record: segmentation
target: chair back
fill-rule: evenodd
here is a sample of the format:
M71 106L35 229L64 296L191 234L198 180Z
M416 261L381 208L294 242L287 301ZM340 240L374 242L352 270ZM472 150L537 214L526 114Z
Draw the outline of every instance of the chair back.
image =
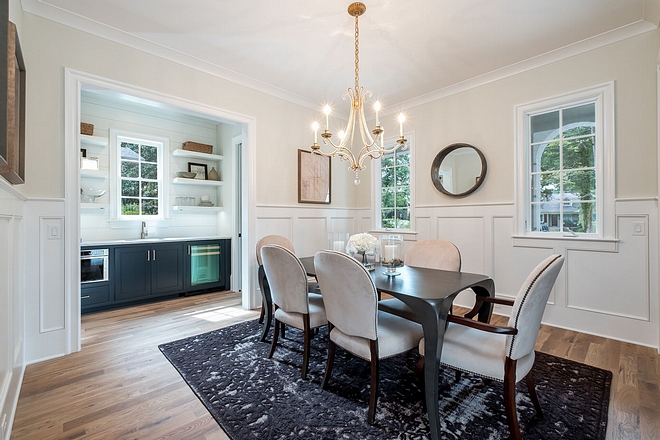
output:
M514 360L519 359L532 352L537 339L542 317L551 291L564 261L564 256L554 254L547 258L536 267L529 275L521 287L515 300L508 326L518 329L518 334L507 337L507 356Z
M377 311L378 301L376 288L370 275L363 265L353 258L343 253L332 251L320 251L315 255L314 262L316 274L321 290L328 320L344 334L373 340L377 340Z
M306 272L301 262L291 251L284 247L279 245L264 245L261 249L261 257L263 261L263 265L269 285L273 303L285 311L305 314L309 313L307 282Z
M461 267L461 256L457 247L452 243L448 241L435 239L426 239L414 243L405 254L404 263L409 266L452 271L460 271Z
M293 245L291 241L286 237L279 235L266 235L259 240L256 247L256 256L258 264L262 266L261 249L264 245L271 244L275 244L283 247L295 254L295 250Z

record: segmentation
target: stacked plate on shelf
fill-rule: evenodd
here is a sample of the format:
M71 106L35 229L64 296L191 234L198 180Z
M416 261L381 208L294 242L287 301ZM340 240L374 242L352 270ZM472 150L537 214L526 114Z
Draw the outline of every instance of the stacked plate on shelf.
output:
M199 204L199 206L206 207L212 207L215 205L212 202L208 201L201 201Z

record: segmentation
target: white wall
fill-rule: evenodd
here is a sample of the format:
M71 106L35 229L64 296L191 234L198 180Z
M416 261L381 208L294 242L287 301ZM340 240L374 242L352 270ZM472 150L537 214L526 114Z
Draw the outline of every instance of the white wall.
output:
M498 295L512 296L535 264L551 253L562 253L566 260L543 320L550 324L646 345L658 347L658 293L657 144L656 73L660 31L655 30L541 67L442 98L406 111L411 130L415 130L415 194L416 200L415 221L418 239L437 237L454 241L462 252L464 270L489 274L494 278ZM617 242L593 242L574 240L524 240L515 238L514 149L514 107L520 104L603 83L615 82L616 146L616 198L614 218L607 219L615 224ZM484 152L488 165L488 173L483 184L475 193L463 198L451 198L437 191L430 180L430 165L438 152L448 145L457 142L472 144ZM644 235L635 234L633 226L642 223ZM469 303L468 295L461 295L458 302Z
M94 124L94 135L108 139L110 128L169 139L169 151L165 154L169 164L169 174L164 180L170 194L164 208L169 222L148 222L149 238L174 237L194 237L215 236L220 234L221 222L228 222L224 218L220 219L218 214L186 211L171 211L170 207L176 204L176 197L193 196L198 204L202 195L209 195L216 206L223 206L223 192L231 193L234 189L233 181L224 179L224 185L218 189L186 185L172 185L172 180L178 171L187 171L188 162L205 162L197 160L172 156L171 152L182 147L182 143L188 140L213 145L215 154L221 155L231 149L231 143L224 139L220 142L222 132L235 132L234 126L169 110L164 110L142 105L123 103L83 93L81 101L81 121ZM139 226L127 227L110 227L110 209L82 209L80 226L82 243L96 241L139 238L140 230ZM109 179L109 146L92 146L85 144L88 156L99 157L100 166L99 175L105 179L81 177L81 186L108 190L106 194L96 200L95 204L106 208L110 197ZM215 167L223 181L225 165L224 160L218 163L208 161L208 171ZM229 236L234 235L231 226L223 225L222 232ZM89 201L82 197L83 207L93 208ZM227 210L231 214L233 206L227 206Z

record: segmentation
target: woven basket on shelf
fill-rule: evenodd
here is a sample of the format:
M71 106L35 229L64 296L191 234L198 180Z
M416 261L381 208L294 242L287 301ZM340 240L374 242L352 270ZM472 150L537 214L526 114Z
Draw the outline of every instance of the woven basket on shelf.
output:
M183 143L183 149L186 150L204 153L212 154L213 150L213 145L199 143L191 141L187 141Z
M94 130L94 126L93 124L81 122L81 134L88 135L93 135Z

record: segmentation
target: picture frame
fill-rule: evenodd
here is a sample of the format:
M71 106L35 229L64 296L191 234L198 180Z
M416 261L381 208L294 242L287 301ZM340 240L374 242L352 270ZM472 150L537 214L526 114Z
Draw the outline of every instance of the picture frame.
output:
M0 58L0 110L0 133L4 133L0 137L0 175L13 184L21 184L25 182L25 101L26 71L19 39L15 24L7 20L2 20L5 12L4 8L0 16L0 46L6 49L6 56ZM1 85L6 83L6 88Z
M330 157L316 155L309 151L298 149L298 203L331 204L331 162Z
M188 162L188 171L191 172L195 173L195 175L194 179L205 180L209 179L208 178L207 164L204 164Z

